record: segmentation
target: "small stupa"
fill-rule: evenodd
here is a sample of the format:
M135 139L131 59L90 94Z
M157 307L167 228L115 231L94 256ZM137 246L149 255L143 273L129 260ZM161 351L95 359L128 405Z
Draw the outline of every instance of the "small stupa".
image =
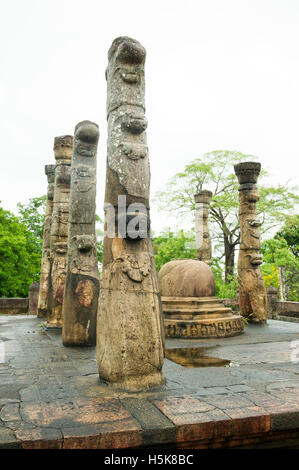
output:
M162 267L159 273L159 281L164 319L165 336L176 338L211 338L235 336L244 332L244 320L239 314L235 314L229 307L225 307L223 301L215 296L215 280L213 272L210 267L211 259L211 242L208 227L209 208L212 196L211 191L202 191L195 196L196 220L196 236L198 241L197 248L197 259L181 259L168 262Z

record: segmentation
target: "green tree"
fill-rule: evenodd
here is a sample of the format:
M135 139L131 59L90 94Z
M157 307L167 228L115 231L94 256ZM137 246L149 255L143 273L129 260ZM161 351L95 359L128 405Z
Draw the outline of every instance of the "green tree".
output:
M287 215L285 223L283 227L279 230L275 236L275 238L281 238L285 239L289 248L294 255L298 257L299 255L299 215L298 214L294 215Z
M37 249L42 253L43 235L45 219L46 199L46 195L29 199L29 203L24 205L20 203L17 204L19 214L19 218L22 223L24 223L27 228L27 236L30 237L33 244L36 245Z
M238 283L237 274L230 277L230 283L225 283L223 277L224 267L225 269L224 263L220 260L216 258L211 258L211 268L214 274L215 280L215 284L216 296L219 298L236 298L238 289Z
M176 259L191 258L196 258L196 250L193 246L195 243L195 237L193 233L187 234L182 230L177 233L165 231L159 236L153 238L153 246L157 270L159 271L163 264Z
M220 253L219 259L225 259L225 280L228 284L234 278L235 250L240 241L240 236L238 210L239 205L238 196L238 182L234 172L234 164L244 161L256 161L257 157L234 151L220 150L207 153L201 158L196 159L186 166L182 172L176 174L169 182L165 191L161 191L156 194L155 200L161 210L165 210L183 217L193 213L195 206L194 195L204 188L213 191L213 196L210 208L210 229L214 246ZM263 233L282 223L285 214L293 211L294 207L299 201L299 197L295 192L295 188L289 188L288 185L268 186L262 185L262 177L259 185L260 199L257 206L259 216L263 222ZM268 174L263 170L261 176L265 178Z
M289 294L290 300L297 301L299 300L299 258L293 254L284 238L279 238L276 234L274 238L266 240L262 243L262 248L261 250L263 255L264 263L262 267L263 274L266 286L272 285L278 289L278 266L286 266L286 282L289 289Z
M38 245L34 240L33 236L29 233L26 225L17 217L10 212L0 207L0 296L9 297L26 297L31 283L39 280L41 260L41 256Z

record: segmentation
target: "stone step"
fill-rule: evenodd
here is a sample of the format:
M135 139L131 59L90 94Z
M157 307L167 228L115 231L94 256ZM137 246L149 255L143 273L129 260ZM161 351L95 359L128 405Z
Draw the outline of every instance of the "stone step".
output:
M162 300L163 304L164 302L168 304L178 304L180 303L184 304L188 303L193 305L194 304L199 305L197 304L205 303L203 304L210 303L222 303L220 298L219 300L216 296L212 297L166 297L162 296Z
M219 318L223 320L231 319L235 317L234 316L231 311L229 312L222 312L218 310L218 311L211 313L203 312L205 313L193 313L177 312L177 311L172 313L163 311L164 317L165 320L169 320L182 321L184 322L188 320L198 321L205 320L213 320Z
M195 314L197 315L202 313L205 314L218 313L216 312L227 314L232 312L233 311L229 308L220 306L210 307L203 308L203 307L197 309L190 307L192 306L185 307L183 308L178 306L178 307L171 306L165 305L162 302L163 313L166 314L177 314L175 313L182 314Z

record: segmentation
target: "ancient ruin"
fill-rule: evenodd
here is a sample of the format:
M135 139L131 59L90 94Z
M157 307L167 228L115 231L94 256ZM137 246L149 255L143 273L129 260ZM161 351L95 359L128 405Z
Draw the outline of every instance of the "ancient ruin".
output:
M267 318L267 299L265 286L261 269L262 259L260 252L261 245L260 238L260 223L257 216L257 210L256 205L259 198L259 193L256 185L261 167L261 163L251 162L243 162L234 166L235 171L240 185L239 190L239 208L240 230L240 248L238 262L239 304L239 309L241 314L250 321L257 323L265 323Z
M204 190L195 196L195 212L196 248L197 260L191 259L174 260L167 263L162 267L159 273L159 282L162 299L163 312L164 316L165 336L177 338L209 338L234 336L243 332L244 326L242 317L233 313L231 308L224 306L223 302L215 296L215 282L214 275L210 267L211 261L211 242L208 225L209 208L212 197L211 191Z
M278 267L278 278L279 292L280 300L283 301L288 301L289 299L289 288L286 281L286 266L281 265L279 266Z
M135 40L127 37L121 37L114 40L108 54L109 63L106 72L108 93L107 102L108 140L105 204L105 230L102 277L99 304L97 328L97 359L100 378L111 385L132 391L143 389L164 383L162 371L164 352L163 330L161 304L149 225L149 194L150 176L148 150L145 130L147 126L145 115L144 92L145 88L144 67L146 52L143 46Z
M197 259L206 263L210 265L211 262L212 252L210 235L208 226L208 222L209 210L212 197L212 191L204 190L199 193L195 195L195 207L196 215L195 213L196 223L196 237L198 241L197 246Z
M68 241L67 270L63 303L63 327L62 336L64 346L91 346L96 344L96 321L99 292L99 282L97 248L97 243L95 231L96 166L96 158L99 133L97 124L87 121L82 121L75 128L71 169L71 184Z
M64 289L66 273L66 263L68 232L69 204L70 190L72 148L73 140L72 136L67 135L54 138L54 153L56 161L53 208L50 241L50 258L51 270L49 286L47 328L62 328L62 309Z
M50 268L50 239L52 218L53 206L54 189L55 169L55 165L45 165L45 173L47 177L48 184L45 217L45 221L43 239L42 259L41 266L40 285L39 289L38 306L38 317L43 318L47 317L48 305L49 282Z
M215 284L214 275L210 267L205 262L192 259L184 259L167 262L161 269L159 273L159 282L162 299L163 312L164 316L165 336L177 338L210 338L234 336L243 332L244 324L242 317L232 312L231 308L224 306L223 301L215 296Z
M38 312L38 308L39 288L39 283L35 281L30 285L29 290L29 300L28 313L31 315L36 315L37 317Z
M150 178L144 99L145 48L133 38L116 38L109 51L107 116L108 120L108 146L105 202L104 253L96 240L95 217L97 149L99 137L98 124L84 120L75 127L74 136L56 137L54 146L56 165L47 165L48 188L40 287L36 280L40 266L36 265L42 221L35 210L43 198L32 198L29 205L18 204L18 217L0 206L0 295L29 294L26 298L0 297L0 449L56 449L67 453L71 449L104 449L96 458L99 464L134 468L148 453L151 464L197 465L204 449L299 449L299 302L281 300L295 297L297 279L288 286L286 282L291 274L296 225L279 229L277 236L284 237L290 249L288 257L285 244L275 236L270 246L273 256L265 270L265 282L277 285L277 251L283 248L278 275L281 293L273 285L267 288L267 301L261 270L258 193L256 185L261 165L252 162L236 165L235 170L240 183L240 208L241 242L239 261L240 310L249 321L265 323L267 305L268 326L250 323L227 307L237 308L237 298L218 299L215 292L235 292L235 281L223 291L222 274L214 269L217 254L212 258L212 241L214 246L215 206L224 187L232 197L230 201L223 199L219 211L230 226L225 214L235 217L237 179L226 166L226 157L242 159L240 152L209 152L204 168L198 159L186 167L183 174L193 179L187 187L177 175L170 186L179 195L189 197L191 185L201 186L192 173L199 161L199 179L206 169L215 183L215 193L203 189L195 196L196 244L185 237L171 236L165 244L165 232L153 240L159 262L172 251L173 259L185 240L184 252L197 259L176 259L161 267L158 284L151 238L149 194ZM86 52L83 64L81 48L75 47L76 58L71 78L75 80L91 66L91 42L84 38L82 23L90 29L90 18L96 10L84 7L77 22L69 8L55 14L69 33L75 31ZM177 69L171 68L165 41L160 41L159 84L163 73L167 85L187 73L179 54L175 55ZM31 133L26 128L18 134L24 147L22 155L28 157L30 148L40 147L40 129L26 111ZM217 174L230 180L221 187L212 172L215 161L223 169ZM23 183L28 186L32 174L26 157ZM175 88L174 115L178 119L180 90ZM14 79L8 97L22 95ZM10 147L3 160L15 162L13 147L8 141ZM227 229L239 241L238 224ZM167 137L167 111L161 127L166 141ZM17 168L12 177L12 194L16 194ZM180 42L186 62L189 44ZM68 56L57 41L63 64ZM48 329L36 315L43 317L48 313ZM186 86L181 93L186 103L193 93L186 94ZM77 88L72 101L75 107L80 99ZM46 125L40 109L34 116ZM128 6L122 13L134 14L136 9ZM58 96L55 89L53 108L57 111ZM59 106L69 112L62 95ZM34 72L26 54L27 72ZM22 121L22 114L6 128ZM164 155L160 147L159 170ZM15 103L8 99L7 103L13 111ZM50 121L49 106L43 106ZM166 37L167 25L160 21ZM164 326L168 337L164 348ZM88 95L81 100L90 106ZM209 234L209 214L213 220ZM166 40L174 47L173 37ZM59 67L59 80L64 69Z

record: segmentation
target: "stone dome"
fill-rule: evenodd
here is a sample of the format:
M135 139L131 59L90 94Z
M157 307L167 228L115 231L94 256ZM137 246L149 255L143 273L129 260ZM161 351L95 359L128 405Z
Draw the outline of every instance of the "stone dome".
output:
M159 273L159 282L161 295L164 297L211 297L215 296L215 282L214 275L210 267L204 262L192 259L183 259L181 260L176 260L166 263L161 269Z

